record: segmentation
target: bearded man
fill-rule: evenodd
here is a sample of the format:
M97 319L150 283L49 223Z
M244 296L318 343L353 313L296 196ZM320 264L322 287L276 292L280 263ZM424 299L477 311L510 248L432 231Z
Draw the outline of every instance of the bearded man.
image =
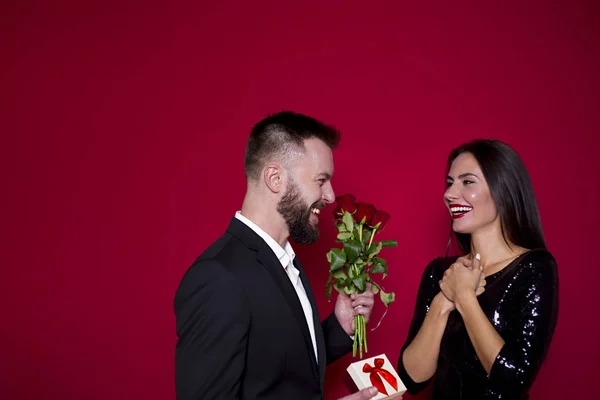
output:
M314 297L305 273L288 239L298 244L310 244L319 239L319 215L326 205L336 200L331 181L334 171L332 151L340 142L340 134L336 129L308 116L291 112L280 112L263 119L254 126L247 143L244 163L247 181L247 189L241 209L234 214L225 233L201 254L184 275L177 290L174 301L178 341L176 347L176 392L178 400L217 399L231 399L322 400L326 365L352 350L355 315L362 314L369 320L374 302L371 288L359 295L338 294L334 312L321 322ZM364 390L347 399L368 399L377 392Z

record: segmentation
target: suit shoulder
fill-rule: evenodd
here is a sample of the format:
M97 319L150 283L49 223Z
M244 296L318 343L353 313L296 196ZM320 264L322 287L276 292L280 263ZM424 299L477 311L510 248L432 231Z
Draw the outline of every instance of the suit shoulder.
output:
M186 271L181 279L175 295L175 303L191 296L198 290L206 285L228 287L231 292L241 293L240 289L242 284L236 275L235 270L239 264L233 261L238 257L244 257L244 252L250 251L235 237L227 233L225 233L205 250L192 264Z

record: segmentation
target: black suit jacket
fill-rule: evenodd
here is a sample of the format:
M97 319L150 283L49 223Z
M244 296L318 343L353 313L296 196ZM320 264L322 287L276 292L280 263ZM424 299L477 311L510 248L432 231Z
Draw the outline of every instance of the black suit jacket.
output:
M323 385L326 365L350 351L352 346L352 340L341 327L333 313L321 323L310 285L299 262L295 261L313 311L318 357L317 363L302 307L294 288L276 255L263 239L241 221L233 218L226 232L199 257L184 275L176 293L174 304L178 339L176 349L176 391L178 400L240 399L315 400L323 398Z

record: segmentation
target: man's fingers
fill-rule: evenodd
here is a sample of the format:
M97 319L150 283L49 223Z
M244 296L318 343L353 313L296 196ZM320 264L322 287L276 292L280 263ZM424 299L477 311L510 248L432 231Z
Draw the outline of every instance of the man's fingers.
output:
M370 307L374 305L374 299L372 298L360 298L362 299L358 299L352 302L352 307L355 309L359 307Z
M369 387L348 396L346 396L338 400L368 400L378 394L378 390L374 387Z

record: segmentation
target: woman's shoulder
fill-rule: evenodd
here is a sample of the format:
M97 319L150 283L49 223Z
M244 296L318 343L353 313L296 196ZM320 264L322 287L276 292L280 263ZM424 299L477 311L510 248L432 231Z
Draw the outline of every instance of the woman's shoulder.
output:
M556 260L549 250L545 249L532 249L523 253L519 258L518 263L521 268L537 269L541 268L546 269L556 269Z
M442 256L436 258L429 262L425 269L425 274L442 275L446 269L447 269L457 260L459 256Z
M558 272L556 259L554 257L547 249L533 249L525 252L517 259L513 268L511 269L514 271L512 275L528 282L558 282Z

